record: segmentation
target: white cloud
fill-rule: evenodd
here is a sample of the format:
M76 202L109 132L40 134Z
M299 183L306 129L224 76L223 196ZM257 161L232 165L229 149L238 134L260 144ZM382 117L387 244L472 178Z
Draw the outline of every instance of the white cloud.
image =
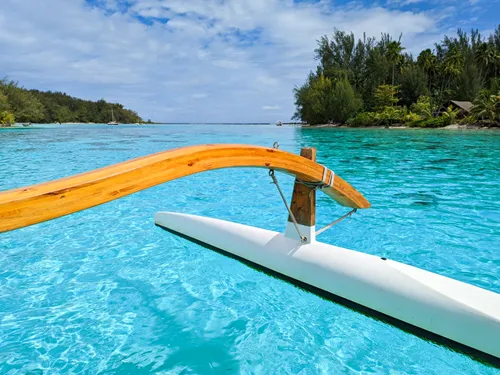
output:
M222 60L215 60L211 63L214 65L218 67L230 69L238 69L242 67L244 65L238 61L221 59Z
M405 5L414 4L420 3L425 1L427 0L405 0L401 2L401 5Z
M276 105L265 105L267 106L263 106L262 109L266 111L273 111L280 110L281 108L280 106Z
M292 88L304 81L309 71L315 67L314 50L318 37L331 33L334 27L353 32L357 35L379 36L382 31L397 35L403 32L405 45L409 51L422 47L423 40L430 47L440 34L436 27L437 16L425 13L405 12L377 7L365 8L359 5L330 7L329 2L295 3L291 0L234 0L222 2L218 0L137 0L128 11L115 13L88 6L81 0L59 0L30 1L2 0L0 19L0 75L7 75L29 87L65 91L72 95L93 99L104 98L111 101L118 101L140 113L143 117L163 121L271 121L277 114L285 120L294 113ZM263 102L272 102L273 114L257 113L251 110ZM137 16L163 18L146 25L138 21ZM109 10L120 9L118 0L108 0L104 2Z

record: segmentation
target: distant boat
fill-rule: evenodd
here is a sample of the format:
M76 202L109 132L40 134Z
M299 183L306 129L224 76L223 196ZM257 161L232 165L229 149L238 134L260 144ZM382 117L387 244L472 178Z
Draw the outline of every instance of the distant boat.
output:
M112 120L110 123L109 121L107 125L118 125L118 122L115 120L114 115L113 108L111 111L112 116Z
M25 127L31 126L31 122L27 123L23 123L22 125Z
M278 126L282 126L283 125L281 121L279 121L275 124Z

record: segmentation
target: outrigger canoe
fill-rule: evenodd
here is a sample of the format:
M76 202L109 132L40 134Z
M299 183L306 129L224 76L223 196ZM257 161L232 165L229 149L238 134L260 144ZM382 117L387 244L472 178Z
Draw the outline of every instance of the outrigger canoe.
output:
M353 209L345 217L360 209L370 208L370 204L362 194L328 168L315 162L315 149L303 149L300 156L273 148L239 145L203 145L170 150L59 180L0 193L0 233L13 230L80 211L168 181L209 170L234 167L254 167L268 169L281 194L274 172L283 172L296 177L291 206L284 202L289 214L289 220L283 233L216 219L172 212L158 212L155 216L156 225L189 239L211 247L317 291L331 295L442 339L444 343L466 350L496 364L500 363L500 294L395 261L323 243L316 240L315 214L315 191L322 191L341 205Z

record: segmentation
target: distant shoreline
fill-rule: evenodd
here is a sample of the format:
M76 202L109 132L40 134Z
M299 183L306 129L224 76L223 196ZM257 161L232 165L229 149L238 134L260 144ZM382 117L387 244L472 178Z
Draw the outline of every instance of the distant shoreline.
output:
M275 126L275 123L250 122L240 123L236 122L230 123L218 123L210 122L212 123L194 122L187 123L177 122L152 122L150 123L146 122L141 123L120 123L117 125L113 125L111 126L130 125L258 125ZM63 125L109 125L105 123L81 122L66 122L62 123L33 123L28 126L45 125L52 125L56 126ZM2 126L8 128L14 128L29 127L22 124L24 123L17 123L9 126Z
M500 126L489 126L465 124L453 124L443 127L432 128L428 127L413 127L401 125L389 126L382 126L378 125L374 126L368 126L356 127L344 125L334 124L321 124L317 125L302 125L301 128L320 129L409 129L413 130L416 129L439 130L500 130Z
M289 126L307 129L387 129L389 130L394 129L399 130L404 129L408 129L412 130L417 129L446 130L500 130L500 126L489 126L474 124L454 124L443 127L434 128L412 127L403 125L383 126L379 125L355 127L341 124L320 124L316 125L300 124L284 124L283 126ZM275 124L269 123L141 123L140 126L149 125L221 125L226 126L237 125L255 125L276 126ZM64 125L108 125L103 123L76 123L75 122L58 124L54 123L48 123L32 124L28 126L25 126L21 123L17 123L10 126L0 126L0 129L29 129L37 126L38 125L51 125L55 126ZM110 126L112 128L118 126L130 126L138 124L122 124Z

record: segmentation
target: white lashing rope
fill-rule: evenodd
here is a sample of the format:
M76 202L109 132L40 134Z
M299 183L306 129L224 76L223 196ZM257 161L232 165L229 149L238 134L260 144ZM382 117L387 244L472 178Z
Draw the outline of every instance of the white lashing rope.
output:
M296 178L296 182L306 186L307 187L314 190L323 189L330 187L333 187L334 179L334 172L330 170L326 167L324 166L323 174L321 182L312 182L304 181L298 178ZM330 171L330 175L327 182L326 180L325 182L327 175L328 177L328 171Z
M328 184L331 187L333 187L334 179L334 173L333 171L329 171L331 172L330 177Z

